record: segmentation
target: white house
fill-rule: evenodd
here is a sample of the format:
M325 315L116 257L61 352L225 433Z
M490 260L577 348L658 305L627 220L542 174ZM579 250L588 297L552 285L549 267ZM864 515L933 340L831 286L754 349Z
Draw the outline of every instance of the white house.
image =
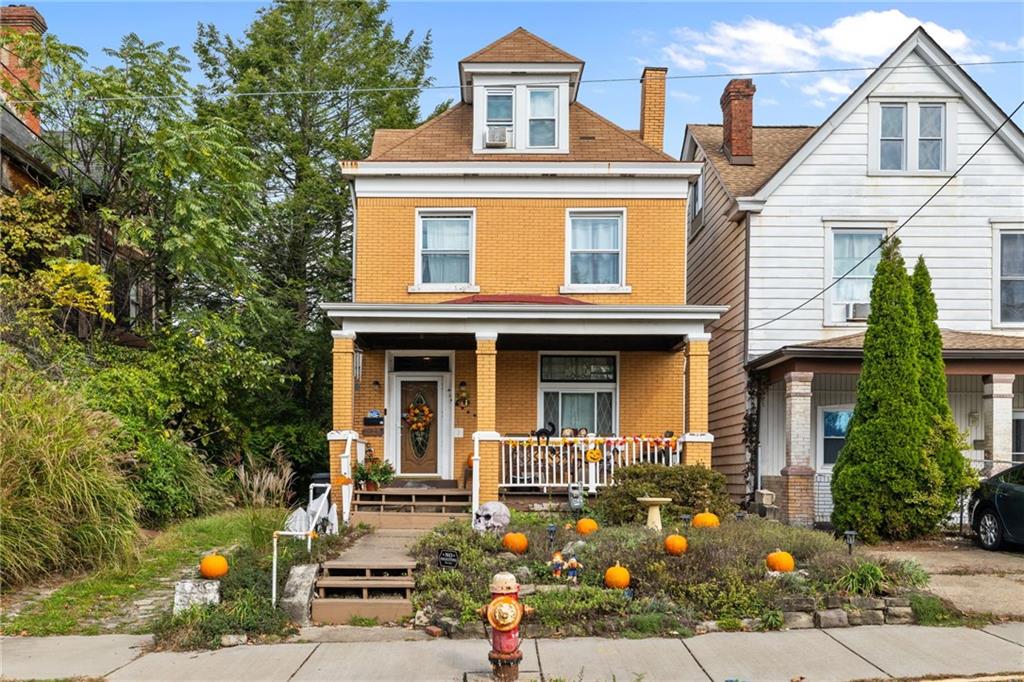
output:
M830 470L842 445L855 398L870 287L877 254L839 283L798 310L775 320L833 283L911 216L1004 122L1007 116L922 28L917 29L819 127L753 127L754 84L748 80L731 81L722 96L722 125L688 125L681 158L706 163L701 182L692 188L688 230L688 285L692 302L727 304L731 309L712 330L710 428L716 435L712 463L729 476L731 491L739 497L759 487L777 491L787 521L804 524L827 520L831 509ZM989 467L1024 458L1024 134L1011 120L939 194L898 233L909 266L922 254L931 272L939 312L952 408L971 448L964 454Z

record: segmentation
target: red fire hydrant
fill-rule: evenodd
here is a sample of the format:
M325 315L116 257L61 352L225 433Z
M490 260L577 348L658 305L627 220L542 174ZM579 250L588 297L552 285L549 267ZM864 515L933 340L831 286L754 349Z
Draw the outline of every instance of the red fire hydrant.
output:
M514 575L507 572L499 572L493 576L490 588L492 599L488 605L480 609L479 613L491 626L491 640L492 648L488 655L494 679L500 682L513 682L518 679L519 665L523 657L520 647L520 623L524 615L531 615L534 609L519 602L519 586Z

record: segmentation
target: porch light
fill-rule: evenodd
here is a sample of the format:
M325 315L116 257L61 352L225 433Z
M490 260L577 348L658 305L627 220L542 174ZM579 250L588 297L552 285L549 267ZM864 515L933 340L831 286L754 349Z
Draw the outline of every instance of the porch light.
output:
M852 551L856 540L857 532L853 530L848 530L844 532L844 538L846 543L848 547L848 553L852 555Z

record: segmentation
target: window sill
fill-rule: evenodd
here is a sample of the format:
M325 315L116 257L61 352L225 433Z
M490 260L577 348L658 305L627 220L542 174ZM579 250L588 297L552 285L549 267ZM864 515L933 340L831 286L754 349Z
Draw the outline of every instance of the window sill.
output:
M830 320L823 323L823 327L830 328L867 328L867 321L832 321Z
M941 170L939 171L917 170L903 170L899 171L893 170L887 170L873 169L868 171L867 176L890 177L928 177L947 178L953 175L952 171Z
M999 329L1017 331L1024 330L1024 322L1000 322L994 322L992 326L993 329Z
M573 285L564 285L560 287L559 294L580 294L593 293L616 294L629 294L633 291L630 285L591 285L575 284Z
M409 285L407 289L408 293L480 293L480 287L476 285L468 284L434 284L426 283L424 284Z

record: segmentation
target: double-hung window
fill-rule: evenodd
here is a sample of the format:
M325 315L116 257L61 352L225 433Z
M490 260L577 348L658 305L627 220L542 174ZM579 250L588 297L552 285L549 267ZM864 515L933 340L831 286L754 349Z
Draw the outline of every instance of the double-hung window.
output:
M845 443L853 413L853 406L829 406L820 408L819 427L820 432L819 443L819 454L818 469L831 469L836 462L839 454Z
M883 104L881 110L880 153L879 157L881 170L906 170L906 145L907 121L905 104Z
M998 282L997 307L999 315L999 322L1005 324L1024 324L1024 230L1002 230L997 233L998 266Z
M919 104L918 150L918 169L923 170L941 171L944 167L945 149L944 151L945 108L944 104Z
M469 212L442 212L424 211L419 213L418 240L418 252L419 256L417 284L446 286L469 285L473 283L473 251L474 237L473 214Z
M885 236L885 230L853 229L832 229L831 234L831 280L829 321L843 323L849 321L862 321L867 308L853 308L854 304L869 304L873 277L880 258L880 252L877 248L880 242Z
M569 213L567 283L571 286L615 287L624 285L624 214L620 211L573 211Z
M1012 460L1015 464L1024 462L1024 410L1016 410L1013 412L1012 427Z
M514 91L510 88L487 89L486 100L486 126L503 126L507 128L509 137L514 140Z
M601 355L541 354L540 359L540 401L542 424L554 423L558 431L567 428L578 430L582 428L591 434L614 435L616 431L617 397L617 355Z
M688 205L689 218L692 225L701 223L704 195L704 172L702 171L695 182L690 185Z
M558 90L554 88L529 88L528 137L528 147L557 147L557 98Z

